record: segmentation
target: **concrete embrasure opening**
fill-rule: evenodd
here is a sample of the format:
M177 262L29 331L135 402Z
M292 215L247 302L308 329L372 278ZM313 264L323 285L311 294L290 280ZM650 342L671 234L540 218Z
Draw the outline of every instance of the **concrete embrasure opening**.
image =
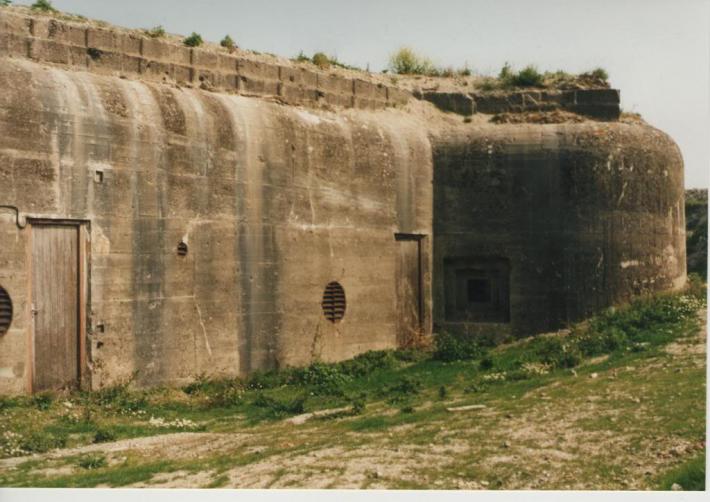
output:
M8 292L0 285L0 335L4 335L8 331L12 321L13 313L13 308L12 301Z
M455 322L490 322L505 323L510 322L510 264L506 258L498 257L462 257L444 259L446 295L445 302L447 320Z
M345 292L342 286L338 282L332 281L326 287L323 296L322 303L322 307L325 317L331 322L335 323L343 319L346 309L346 303Z
M486 303L491 301L491 287L490 280L486 279L468 279L467 284L467 294L469 303Z

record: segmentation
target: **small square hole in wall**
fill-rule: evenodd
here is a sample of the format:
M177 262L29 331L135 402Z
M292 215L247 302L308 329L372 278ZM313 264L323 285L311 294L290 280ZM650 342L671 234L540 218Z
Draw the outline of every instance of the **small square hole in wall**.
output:
M103 183L104 177L104 172L100 170L96 170L94 173L94 182L99 184Z
M485 303L491 301L491 284L489 279L468 279L467 284L467 295L469 303Z
M183 256L187 255L188 251L188 245L184 242L182 241L178 244L177 249L177 253L179 256Z
M487 256L481 256L444 258L445 312L447 321L483 323L487 322L500 323L510 322L510 264L508 259L504 257Z

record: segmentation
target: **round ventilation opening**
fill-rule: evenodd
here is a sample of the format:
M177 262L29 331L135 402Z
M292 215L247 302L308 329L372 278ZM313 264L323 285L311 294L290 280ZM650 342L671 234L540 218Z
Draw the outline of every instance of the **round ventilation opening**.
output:
M13 313L13 308L11 299L9 295L5 289L0 286L0 335L4 335L8 331L12 321Z
M326 287L323 296L322 307L325 317L331 322L335 323L343 319L346 309L346 301L344 289L338 282L330 282Z

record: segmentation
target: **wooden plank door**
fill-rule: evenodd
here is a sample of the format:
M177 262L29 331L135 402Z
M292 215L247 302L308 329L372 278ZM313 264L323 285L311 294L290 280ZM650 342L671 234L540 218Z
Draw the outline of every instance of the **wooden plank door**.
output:
M33 372L32 391L38 391L74 387L78 384L80 375L79 316L80 311L79 298L80 292L79 227L74 225L48 224L32 224L32 298L34 322Z
M422 326L422 291L421 268L421 241L419 236L404 234L396 234L397 256L396 274L397 314L397 341L400 346L406 346L417 341L421 334Z

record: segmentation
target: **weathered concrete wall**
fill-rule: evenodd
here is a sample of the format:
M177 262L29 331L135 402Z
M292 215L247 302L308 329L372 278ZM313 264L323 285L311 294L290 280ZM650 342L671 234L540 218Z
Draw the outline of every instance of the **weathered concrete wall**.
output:
M394 110L371 112L353 110L337 114L281 106L256 99L119 79L41 66L29 61L2 59L0 73L0 182L3 204L15 205L27 216L89 220L91 233L90 308L93 327L89 354L94 388L138 372L139 384L183 383L197 374L238 375L259 369L350 357L365 350L395 347L396 231L431 235L431 153L425 130L410 116ZM16 228L11 214L1 213L0 284L10 292L17 309L11 330L0 339L0 392L16 392L25 389L28 367L28 241L31 231ZM325 319L320 306L324 287L329 281L338 280L346 290L347 312L342 322L334 324ZM190 246L187 256L178 256L176 246L182 240Z
M580 319L601 308L627 300L635 295L680 287L685 281L685 243L682 158L675 144L662 132L642 124L588 122L583 124L470 126L443 130L434 141L435 324L467 330L525 334L549 330ZM445 259L468 257L495 258L509 261L510 322L474 324L452 320L447 313Z
M466 116L476 113L492 114L533 112L563 110L591 117L600 120L617 120L620 115L620 92L616 89L601 88L602 89L534 90L521 90L497 91L482 93L427 91L420 93L415 93L415 97L429 101L442 111L451 112Z
M405 104L411 96L409 92L390 85L370 81L364 73L358 78L282 63L264 61L246 52L238 51L233 54L208 48L191 48L171 39L149 37L139 32L27 14L18 9L1 9L0 14L0 53L7 56L90 71L94 73L153 81L254 96L270 96L287 103L314 106L337 106L375 109Z

